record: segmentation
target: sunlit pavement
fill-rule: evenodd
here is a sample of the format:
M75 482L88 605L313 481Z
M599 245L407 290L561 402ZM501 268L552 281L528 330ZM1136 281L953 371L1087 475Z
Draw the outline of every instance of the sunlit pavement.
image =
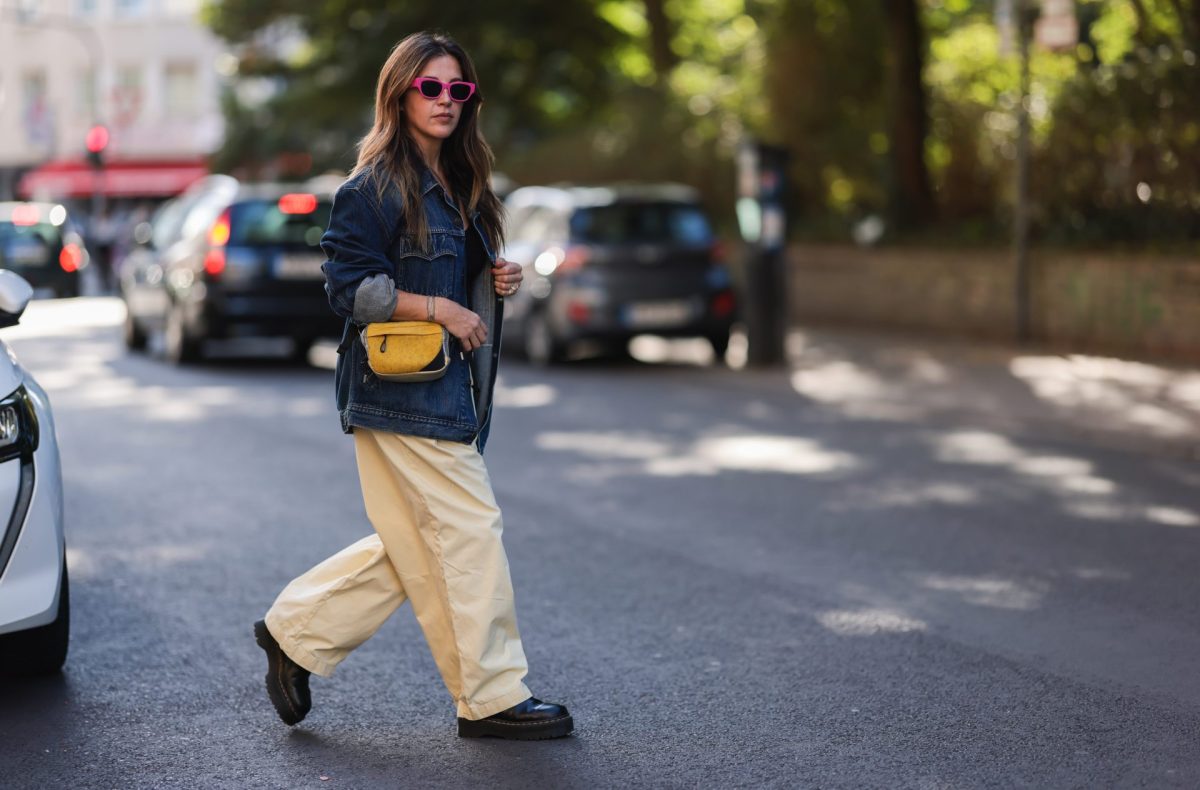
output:
M1200 782L1200 500L1197 462L1200 386L1196 372L1140 363L810 329L793 332L786 372L714 368L705 344L639 339L628 362L585 361L543 372L506 360L487 460L500 499L534 693L570 705L578 733L567 741L533 744L456 740L451 707L411 615L402 612L328 680L314 680L315 711L293 731L274 719L261 687L262 662L248 628L291 576L366 533L351 444L339 431L332 401L329 347L315 349L310 366L289 365L270 344L222 348L216 362L182 370L121 349L115 299L40 302L4 337L52 394L64 457L74 612L73 650L61 680L0 684L0 785L22 787L770 786L774 787L1195 786Z

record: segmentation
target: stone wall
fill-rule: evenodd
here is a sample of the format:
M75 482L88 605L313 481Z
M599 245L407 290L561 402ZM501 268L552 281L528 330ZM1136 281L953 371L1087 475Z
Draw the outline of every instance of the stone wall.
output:
M1014 338L1014 285L1012 255L1008 250L894 248L866 249L848 245L797 245L788 249L788 284L791 322L845 324L928 331L1001 340ZM1031 315L1034 340L1059 349L1178 359L1200 363L1200 258L1037 251L1031 256Z

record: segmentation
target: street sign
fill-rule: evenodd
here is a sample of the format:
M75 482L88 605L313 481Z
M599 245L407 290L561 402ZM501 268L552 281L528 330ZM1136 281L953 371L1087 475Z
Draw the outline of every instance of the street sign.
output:
M1072 50L1078 43L1079 30L1073 0L1042 0L1041 13L1035 24L1034 38L1037 46L1050 51Z
M1050 51L1072 50L1078 43L1079 29L1073 0L995 0L994 19L998 35L998 53L1002 58L1016 54L1017 26L1022 9L1036 10L1037 17L1034 26L1034 43L1040 48Z
M1015 53L1016 27L1016 19L1014 7L1014 0L996 0L994 12L994 22L996 26L999 38L998 53L1001 57L1006 57Z

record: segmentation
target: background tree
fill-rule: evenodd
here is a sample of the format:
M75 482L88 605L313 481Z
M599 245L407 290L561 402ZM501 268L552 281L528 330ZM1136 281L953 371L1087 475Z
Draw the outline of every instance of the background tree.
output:
M923 70L925 43L920 9L916 0L883 0L887 42L885 78L888 107L889 149L891 166L890 213L894 221L902 227L923 226L934 217L935 208L925 156L928 120Z
M206 4L204 15L214 31L234 44L239 60L239 90L231 100L233 132L217 160L218 167L256 169L268 164L261 159L264 150L297 150L311 153L315 169L344 168L353 162L356 142L369 127L377 72L395 43L412 31L449 28L475 59L484 88L485 108L482 117L490 139L500 148L523 145L549 132L591 119L614 88L607 62L621 38L620 31L597 16L592 0L559 0L553 4L522 0L496 5L481 15L477 4L463 0L440 0L436 3L338 2L296 3L285 0L225 0Z
M1017 71L1014 58L1000 55L992 0L869 0L517 0L482 13L465 0L395 4L379 0L332 0L303 4L281 0L211 0L205 13L216 31L232 42L240 63L227 104L229 135L215 167L272 174L349 167L357 141L369 126L375 77L392 44L414 29L448 28L477 58L486 96L483 123L503 171L521 183L675 180L699 186L722 225L733 226L733 152L746 134L791 150L792 230L799 236L845 240L854 222L869 214L892 213L892 234L952 242L1007 243L1012 199ZM1183 244L1200 239L1200 89L1197 64L1200 0L1077 0L1082 43L1066 53L1035 52L1032 64L1034 238L1074 244L1128 241Z

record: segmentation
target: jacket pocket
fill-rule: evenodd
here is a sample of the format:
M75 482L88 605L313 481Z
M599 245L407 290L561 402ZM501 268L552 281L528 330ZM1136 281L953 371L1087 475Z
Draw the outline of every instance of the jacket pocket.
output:
M399 289L413 293L442 296L450 296L454 290L457 247L451 238L434 233L429 250L421 250L407 239L402 242L396 261L396 284Z

